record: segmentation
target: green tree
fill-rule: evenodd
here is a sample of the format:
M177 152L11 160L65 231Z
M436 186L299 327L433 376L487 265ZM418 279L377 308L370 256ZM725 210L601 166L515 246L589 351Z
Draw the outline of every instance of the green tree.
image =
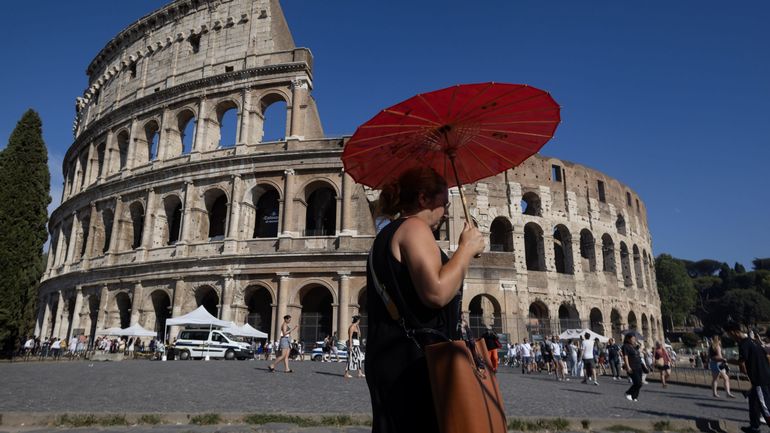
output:
M745 273L746 272L746 268L741 264L742 263L736 262L734 266L734 270L736 273L737 274Z
M688 316L692 313L696 305L698 294L684 264L679 260L667 254L661 254L655 261L655 266L659 293L661 301L661 312L664 317L669 319L671 323L683 323Z
M19 336L30 333L34 323L38 284L44 270L43 247L47 237L47 207L50 202L50 175L47 163L47 150L42 137L42 123L36 111L28 110L17 124L9 139L7 147L0 153L0 236L0 345L6 353L14 348Z
M729 318L745 325L756 325L758 322L770 320L770 301L763 295L754 290L748 289L735 289L729 291L720 299L714 302L714 308L711 317L711 321L715 323L723 323Z
M755 258L752 262L754 270L770 270L770 258Z
M716 260L708 259L704 259L696 262L691 262L687 267L688 272L692 276L696 277L711 276L715 274L721 269L722 263Z

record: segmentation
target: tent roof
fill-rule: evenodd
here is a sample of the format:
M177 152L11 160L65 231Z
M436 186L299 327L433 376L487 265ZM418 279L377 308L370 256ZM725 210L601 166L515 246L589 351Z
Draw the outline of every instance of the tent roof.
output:
M267 334L256 329L247 324L241 326L237 326L234 322L229 322L231 325L223 329L224 332L227 332L233 335L239 336L259 338L267 338Z
M229 326L230 322L218 319L210 314L202 305L195 310L185 315L169 319L165 322L167 326L192 325L201 325L219 327L225 328Z
M580 329L574 328L576 329L567 329L562 332L559 336L560 339L581 339L587 333L591 334L591 339L598 338L601 343L605 343L610 339L606 337L591 330L586 328Z

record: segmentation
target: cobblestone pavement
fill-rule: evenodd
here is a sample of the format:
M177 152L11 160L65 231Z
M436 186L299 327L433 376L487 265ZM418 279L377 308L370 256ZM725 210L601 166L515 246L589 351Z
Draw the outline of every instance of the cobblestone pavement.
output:
M266 361L168 361L135 361L91 363L87 361L72 362L22 363L0 363L0 412L97 413L113 412L124 413L227 413L370 414L370 406L365 379L343 379L344 363L292 362L293 373L268 373ZM606 377L600 378L600 386L581 384L577 381L558 382L546 374L523 375L504 366L498 374L508 417L633 418L716 418L742 423L747 420L747 401L737 393L738 399L713 399L709 389L675 385L662 389L659 383L651 383L642 389L639 402L629 402L624 397L624 391L629 385L626 381L615 382Z

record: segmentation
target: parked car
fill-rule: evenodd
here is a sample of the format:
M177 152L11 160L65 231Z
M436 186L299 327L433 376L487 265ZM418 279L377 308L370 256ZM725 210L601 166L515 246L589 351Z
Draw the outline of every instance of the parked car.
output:
M321 361L323 357L323 341L317 341L313 350L311 354L311 360L316 361ZM339 359L342 360L347 361L348 357L348 351L346 341L338 341L337 344L337 354ZM333 352L330 355L331 359L335 359ZM365 357L362 349L362 362Z
M223 358L227 360L253 358L253 351L248 343L237 341L235 337L228 333L219 330L199 329L184 329L180 333L173 347L176 357L181 360L186 360L192 358L203 358L207 356L211 358Z

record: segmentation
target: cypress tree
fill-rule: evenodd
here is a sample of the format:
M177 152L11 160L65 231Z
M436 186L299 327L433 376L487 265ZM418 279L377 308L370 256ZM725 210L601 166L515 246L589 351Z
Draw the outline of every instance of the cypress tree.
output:
M17 124L9 139L7 147L0 153L0 342L3 351L7 353L14 349L20 336L31 334L34 330L38 284L44 271L43 248L48 236L46 226L48 218L47 207L50 202L50 175L47 163L47 150L42 137L42 123L38 113L29 109Z

